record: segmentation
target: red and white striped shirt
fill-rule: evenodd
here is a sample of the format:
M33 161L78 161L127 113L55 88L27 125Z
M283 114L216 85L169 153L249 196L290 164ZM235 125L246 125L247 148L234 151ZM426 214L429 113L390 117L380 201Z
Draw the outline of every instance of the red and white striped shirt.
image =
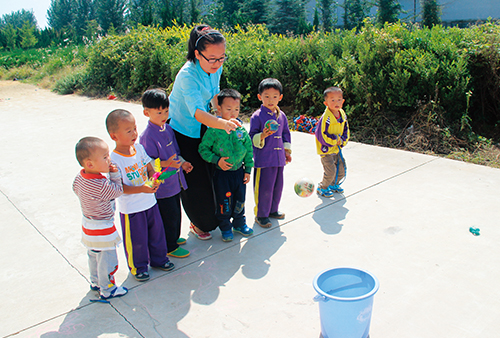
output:
M83 169L76 177L73 183L73 189L76 195L79 197L83 215L82 224L82 242L88 249L99 250L112 250L121 240L114 224L115 203L114 199L123 194L123 189L120 172L110 173L110 180L101 174L86 174Z

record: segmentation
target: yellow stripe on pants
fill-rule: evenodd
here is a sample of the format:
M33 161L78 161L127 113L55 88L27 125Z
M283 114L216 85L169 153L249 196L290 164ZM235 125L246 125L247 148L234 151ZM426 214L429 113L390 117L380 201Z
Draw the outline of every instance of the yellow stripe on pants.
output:
M261 173L261 168L254 168L255 172L254 191L254 196L255 202L254 213L256 217L258 212L259 190Z
M124 214L125 224L125 232L124 236L127 255L127 261L132 274L136 275L137 271L133 260L133 249L131 236L129 215L128 214Z

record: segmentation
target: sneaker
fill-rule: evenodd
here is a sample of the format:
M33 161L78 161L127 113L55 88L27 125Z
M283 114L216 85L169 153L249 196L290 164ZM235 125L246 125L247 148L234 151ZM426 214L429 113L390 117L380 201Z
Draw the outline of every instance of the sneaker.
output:
M100 288L97 284L91 283L90 288L92 291L99 291L100 289Z
M106 300L111 298L115 298L123 296L128 293L128 289L124 287L116 287L116 288L112 290L109 296L103 296L101 293L100 297L101 299Z
M239 233L244 236L247 237L252 235L253 233L253 229L249 227L246 224L241 227L235 227L234 226L233 231Z
M167 262L160 266L155 266L152 268L156 268L165 271L170 271L174 269L175 267L174 263L167 261Z
M344 191L345 190L341 188L340 185L330 185L329 187L328 185L328 190L332 191L334 193L343 193Z
M135 275L134 276L134 277L137 281L142 282L148 281L150 278L149 273L147 272L141 272L143 273L139 273Z
M268 228L272 226L272 224L269 218L267 217L256 217L255 220L257 224L264 228Z
M189 256L190 254L190 252L184 248L178 247L178 248L174 250L171 252L167 253L167 255L172 257L179 258L184 258Z
M272 213L271 214L270 212L269 217L277 219L284 219L285 217L285 213L278 211Z
M319 187L317 189L317 193L320 197L321 196L329 198L334 196L334 192L329 189L323 189Z
M233 233L230 229L229 231L221 231L222 237L222 241L227 242L229 242L233 240L234 236L233 237Z
M187 243L185 242L187 242L185 238L180 238L177 240L177 244L179 245L183 245Z
M212 238L211 234L207 232L205 232L196 227L193 223L191 223L190 228L190 232L194 234L198 239L203 240L208 240Z

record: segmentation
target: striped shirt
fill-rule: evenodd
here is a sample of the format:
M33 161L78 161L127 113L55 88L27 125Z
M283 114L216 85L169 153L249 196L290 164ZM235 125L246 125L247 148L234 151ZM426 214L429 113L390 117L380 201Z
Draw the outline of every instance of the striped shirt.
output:
M88 249L97 250L113 250L117 244L121 242L121 238L116 230L114 223L114 215L115 211L114 204L114 199L123 194L123 189L120 172L110 173L110 180L101 174L87 174L82 170L76 177L73 183L73 189L75 193L79 198L83 214L82 225L82 242Z

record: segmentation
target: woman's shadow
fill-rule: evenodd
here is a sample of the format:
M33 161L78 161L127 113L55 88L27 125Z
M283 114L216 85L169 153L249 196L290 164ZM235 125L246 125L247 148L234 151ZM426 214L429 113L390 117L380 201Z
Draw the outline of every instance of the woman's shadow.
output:
M321 229L325 234L334 235L340 233L342 229L343 225L341 221L345 219L348 209L344 207L346 201L346 197L342 194L335 194L334 199L319 197L317 197L321 199L321 204L317 205L314 210L312 218L319 225Z

